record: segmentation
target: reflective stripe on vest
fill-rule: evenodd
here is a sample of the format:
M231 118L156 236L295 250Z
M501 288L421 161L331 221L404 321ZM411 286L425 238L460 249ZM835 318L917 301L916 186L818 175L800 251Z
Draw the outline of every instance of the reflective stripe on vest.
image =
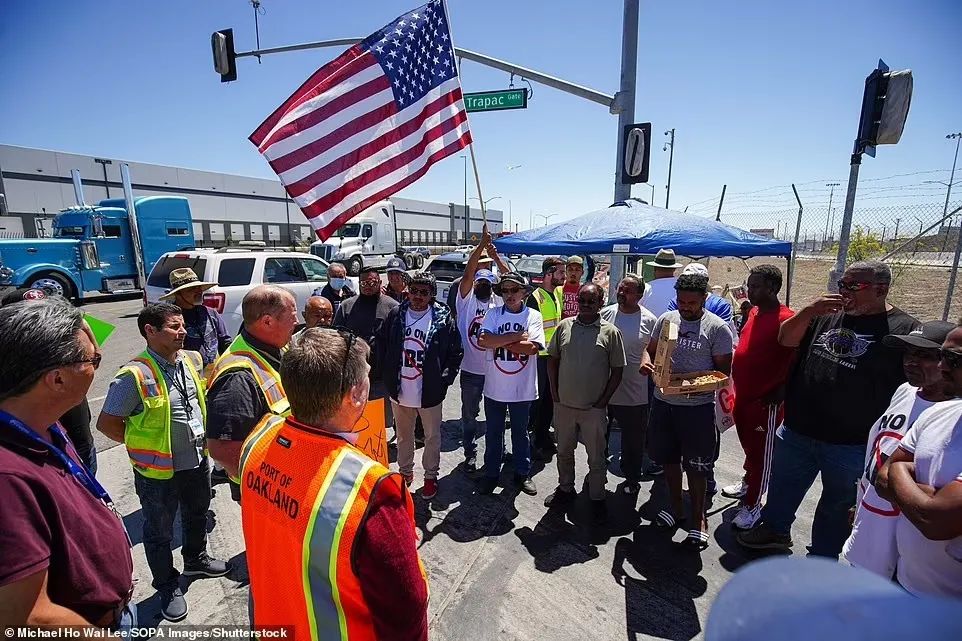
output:
M251 372L271 412L278 415L285 416L290 415L290 407L278 373L242 336L238 335L231 344L226 352L218 358L214 365L208 381L208 387L212 387L217 378L226 371L241 369L246 369Z
M547 347L553 336L561 319L560 314L561 306L558 304L556 296L540 287L534 292L542 316L545 339L545 344L544 349L539 352L539 355L547 355Z
M135 471L148 478L167 479L173 476L174 470L170 439L170 426L171 416L169 395L165 380L154 358L145 351L122 368L117 375L131 375L135 379L142 408L141 413L126 417L124 441L130 461ZM206 425L206 406L203 379L199 373L202 363L200 355L196 352L182 351L183 362L194 383L203 420Z
M294 625L296 639L354 641L376 641L376 633L360 581L352 566L353 548L374 491L394 492L402 498L414 529L414 507L400 477L336 436L307 432L289 424L283 417L266 416L245 440L241 455L243 532L247 549L255 626Z

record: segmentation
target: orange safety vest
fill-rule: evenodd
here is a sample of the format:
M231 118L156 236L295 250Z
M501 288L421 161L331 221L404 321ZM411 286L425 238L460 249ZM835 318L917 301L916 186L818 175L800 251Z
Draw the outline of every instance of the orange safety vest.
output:
M352 564L353 545L367 515L368 505L374 490L402 495L414 529L414 504L400 476L374 461L350 443L333 435L305 430L276 415L266 415L245 441L241 453L241 509L253 605L253 619L255 626L294 626L294 639L318 641L376 641L371 614Z

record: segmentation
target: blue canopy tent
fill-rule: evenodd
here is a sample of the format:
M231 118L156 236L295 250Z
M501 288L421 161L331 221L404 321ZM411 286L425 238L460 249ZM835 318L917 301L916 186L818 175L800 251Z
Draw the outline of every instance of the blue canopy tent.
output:
M506 236L496 240L495 245L499 252L523 254L655 254L659 249L670 248L680 255L695 257L736 257L779 256L789 258L792 252L792 243L786 241L767 239L726 224L698 216L651 206L634 200L630 200L559 223Z
M601 210L588 213L563 222L506 236L495 240L495 246L499 252L509 254L586 255L590 254L611 255L654 255L661 248L671 248L679 255L699 258L715 256L744 258L764 256L784 257L788 262L788 279L790 292L792 264L792 244L787 241L768 239L720 222L694 215L652 206L631 198Z

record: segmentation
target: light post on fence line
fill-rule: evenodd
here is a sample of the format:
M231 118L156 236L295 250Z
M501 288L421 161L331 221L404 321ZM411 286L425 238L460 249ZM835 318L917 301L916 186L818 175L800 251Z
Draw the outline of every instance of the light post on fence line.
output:
M831 182L824 185L830 187L830 196L828 204L828 208L826 214L826 219L825 242L827 242L829 227L829 219L832 209L832 205L834 190L835 187L840 186L840 182Z
M960 258L962 258L962 223L961 221L957 233L957 237L956 248L950 275L942 319L947 322L949 314L960 262ZM947 210L951 189L951 185L955 169L959 151L959 146L962 141L962 132L945 135L947 139L956 139L957 143L956 147L955 158L946 196L945 207L943 214L944 220ZM952 227L950 219L946 236L947 236Z
M916 239L915 248L914 254L917 254L919 250L919 243L922 237L924 226L924 221L916 216L912 216L920 223L920 227L918 235Z
M666 141L663 146L663 151L670 149L669 165L666 189L666 195L665 208L669 209L671 178L672 174L673 156L675 137L675 128L673 128L668 131L663 132L665 136L670 136L670 140Z
M901 218L896 218L895 223L895 228L893 237L893 241L897 241L898 239L898 235L899 227L901 220Z

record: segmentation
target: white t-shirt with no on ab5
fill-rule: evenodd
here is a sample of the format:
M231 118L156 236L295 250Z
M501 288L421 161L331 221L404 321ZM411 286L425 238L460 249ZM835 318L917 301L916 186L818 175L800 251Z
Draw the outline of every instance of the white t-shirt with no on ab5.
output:
M512 352L504 346L493 350L486 350L484 395L492 400L507 403L536 400L538 396L537 385L537 355L519 355ZM527 332L529 341L544 349L545 343L542 315L537 311L523 306L520 312L512 313L502 306L488 312L481 326L481 333L489 333L498 335L519 332Z
M456 299L457 323L462 340L464 354L460 370L479 375L484 375L486 370L486 351L478 346L478 338L481 325L488 311L503 304L502 298L492 293L488 300L479 300L473 290L465 297L461 297L459 291Z
M938 403L921 414L899 444L901 448L914 455L916 482L934 487L937 492L947 485L962 482L962 399ZM898 582L909 592L916 595L931 594L962 598L962 536L940 541L927 539L903 513L897 518L896 535L899 556L897 574Z
M402 406L416 408L421 407L421 403L423 383L423 368L424 358L427 346L426 339L432 318L432 310L429 308L422 312L415 312L408 310L404 319L404 333L401 353L400 384L397 402Z

